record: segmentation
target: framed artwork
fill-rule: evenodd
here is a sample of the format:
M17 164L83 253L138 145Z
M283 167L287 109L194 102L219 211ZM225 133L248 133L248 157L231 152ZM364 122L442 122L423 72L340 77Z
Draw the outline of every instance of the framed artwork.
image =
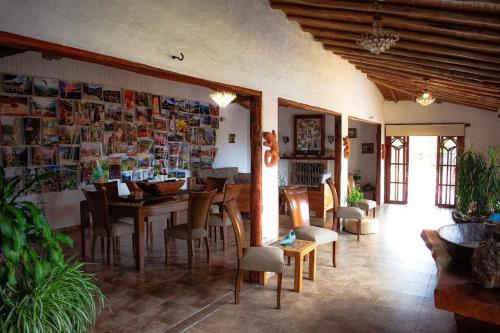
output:
M374 143L362 143L362 154L373 154L374 152Z
M231 143L235 143L235 140L236 134L229 134L228 142Z
M357 128L349 128L348 131L348 137L351 138L357 138Z
M324 115L294 115L294 150L295 154L314 155L323 155L325 150L324 144L325 134L325 119Z

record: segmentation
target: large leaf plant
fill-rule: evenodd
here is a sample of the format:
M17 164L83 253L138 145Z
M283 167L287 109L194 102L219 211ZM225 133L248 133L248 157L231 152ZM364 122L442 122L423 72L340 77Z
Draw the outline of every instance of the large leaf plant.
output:
M23 189L15 191L22 179L17 176L7 181L3 168L0 167L0 241L1 245L0 266L0 332L86 332L95 319L104 300L103 294L95 284L93 275L83 271L81 263L65 260L62 246L72 246L72 239L64 234L52 231L43 213L33 202L18 200L21 195L33 187L52 177L54 173L50 172L38 176L26 183Z

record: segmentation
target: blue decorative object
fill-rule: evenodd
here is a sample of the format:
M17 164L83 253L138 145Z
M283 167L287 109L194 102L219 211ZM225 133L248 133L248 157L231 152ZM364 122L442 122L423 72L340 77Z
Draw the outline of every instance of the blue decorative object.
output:
M280 241L280 245L284 246L288 246L293 245L296 239L296 235L293 229Z
M489 216L489 220L496 223L500 223L500 213L496 212L498 213L492 213L490 217Z

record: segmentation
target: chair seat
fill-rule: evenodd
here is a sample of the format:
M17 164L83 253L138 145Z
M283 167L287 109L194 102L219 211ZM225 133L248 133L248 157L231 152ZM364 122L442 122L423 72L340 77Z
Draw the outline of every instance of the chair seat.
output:
M357 206L361 209L365 211L370 210L376 208L377 204L376 201L365 199L363 199L358 202Z
M181 224L166 228L168 237L170 237L178 239L187 240L188 238L188 224ZM207 231L203 228L199 228L197 229L193 229L191 232L192 239L200 239L205 237L209 237Z
M219 215L211 214L210 216L209 214L208 225L211 226L224 226L222 219ZM226 221L225 225L230 226L231 224L231 222L228 216L224 216L226 217L225 219Z
M295 229L297 239L304 240L313 241L320 245L332 242L338 240L338 235L335 231L319 227L311 226L304 226Z
M126 235L130 235L134 233L134 226L128 223L120 222L121 221L111 222L111 237L117 237ZM97 227L95 228L94 229L94 234L100 236L107 236L106 229L102 227Z
M339 218L348 219L362 219L364 216L365 212L361 209L357 207L339 207L336 212L336 216Z
M277 247L247 247L244 254L240 259L240 269L252 271L282 273L284 269L284 254L283 250Z

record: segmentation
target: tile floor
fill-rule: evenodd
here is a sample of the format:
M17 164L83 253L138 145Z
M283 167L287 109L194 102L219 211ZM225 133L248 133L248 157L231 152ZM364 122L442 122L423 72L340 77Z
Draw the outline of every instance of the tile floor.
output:
M272 277L266 287L244 283L240 305L232 305L236 263L234 236L230 238L229 247L225 254L222 250L216 251L213 242L210 265L205 263L204 249L196 249L194 269L187 270L187 253L185 243L174 243L170 248L168 265L164 266L164 249L160 222L155 224L155 239L153 248L147 251L145 273L141 275L134 270L130 239L122 239L122 254L116 257L113 267L102 265L98 253L97 263L89 263L88 270L95 273L99 283L107 297L107 306L99 317L93 332L266 332L455 332L456 328L452 314L434 308L433 293L436 270L430 254L419 235L423 228L433 229L452 222L449 210L432 207L385 205L376 211L382 227L378 234L362 236L359 243L353 234L341 233L336 268L331 267L331 247L327 245L318 250L317 281L304 280L304 290L301 294L293 292L293 267L286 267L283 283L282 310L275 310L276 278ZM288 219L282 215L280 231L284 234L289 228Z

